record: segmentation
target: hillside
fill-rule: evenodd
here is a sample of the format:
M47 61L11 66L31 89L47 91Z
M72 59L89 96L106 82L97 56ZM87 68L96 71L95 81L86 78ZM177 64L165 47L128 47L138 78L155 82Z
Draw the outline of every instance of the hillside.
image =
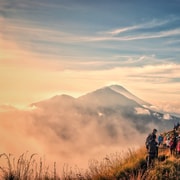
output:
M3 167L0 163L0 175L1 179L12 180L41 180L91 180L161 180L179 180L180 174L180 154L170 154L169 148L160 146L159 151L158 157L155 161L154 167L147 168L146 162L147 152L146 148L142 147L136 150L130 149L125 153L120 153L115 152L105 156L103 159L92 159L89 163L89 167L86 169L80 169L77 167L74 168L65 164L63 171L59 172L56 168L57 163L54 163L54 167L51 171L48 165L44 163L40 157L39 163L35 154L29 155L28 157L27 153L23 154L17 159L16 159L10 155L4 154L0 154L0 160L5 159L6 163L6 167ZM165 136L166 132L163 133ZM170 130L169 132L173 132ZM180 133L180 131L176 132Z

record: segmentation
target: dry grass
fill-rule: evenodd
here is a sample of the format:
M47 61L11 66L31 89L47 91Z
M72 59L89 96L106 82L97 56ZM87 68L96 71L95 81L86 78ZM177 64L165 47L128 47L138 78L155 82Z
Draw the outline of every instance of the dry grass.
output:
M160 159L156 161L154 167L147 169L146 166L146 148L142 148L137 150L129 150L125 155L122 153L116 153L108 155L100 161L96 160L92 160L89 162L89 166L87 170L83 170L78 168L79 167L73 168L67 165L64 165L61 180L160 180L158 179L167 180L177 180L180 176L180 159L177 157L169 156L169 149L159 149L159 157L164 157L164 160ZM37 154L33 154L29 156L25 153L20 156L17 160L10 155L4 154L0 154L0 160L3 159L7 162L5 167L0 166L1 175L1 179L8 180L57 180L61 178L56 175L56 164L54 163L53 171L50 171L49 167L44 164L41 158L37 162Z
M5 154L6 153L0 155L0 157L2 161L5 160L4 166L0 166L0 175L1 179L8 180L43 180L58 179L58 177L56 175L56 168L54 163L54 171L50 173L49 172L49 167L44 165L46 164L44 163L43 162L41 158L40 159L38 163L37 160L37 154L33 154L29 156L28 157L28 153L27 152L23 154L16 160L10 153L9 155Z
M154 167L147 169L146 163L146 159L147 153L145 147L135 151L129 150L125 156L120 153L111 154L100 161L96 160L92 160L89 164L89 169L85 172L78 169L74 170L70 168L65 169L65 174L64 179L69 180L75 179L78 180L161 180L179 180L180 174L180 159L177 157L169 156L169 149L159 149L159 159L156 160Z
M81 180L107 180L124 179L128 179L128 180L132 179L137 179L137 177L142 177L145 164L146 164L145 159L146 155L144 147L143 149L139 149L138 151L130 150L124 155L123 153L116 153L108 155L100 161L96 160L91 160L89 163L89 167L84 173L83 171L78 169L78 168L75 170L68 167L67 166L64 170L64 174L63 179L68 180L74 179Z

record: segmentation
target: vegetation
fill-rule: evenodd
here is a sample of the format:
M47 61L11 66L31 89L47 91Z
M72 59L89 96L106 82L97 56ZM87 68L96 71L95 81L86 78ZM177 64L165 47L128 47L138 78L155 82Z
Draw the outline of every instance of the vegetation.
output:
M61 178L56 175L56 164L54 163L53 171L50 172L49 167L46 167L41 158L37 164L37 155L33 154L28 157L27 153L21 155L17 161L11 155L3 154L0 155L0 158L5 160L7 166L5 167L0 166L1 174L1 179L8 180L56 180L60 179L65 180L161 180L177 180L180 176L180 161L179 157L175 156L170 156L168 149L161 149L159 153L159 157L156 161L154 167L147 169L146 164L146 148L142 148L138 150L129 150L126 155L122 159L122 153L117 153L106 156L102 161L92 160L89 164L89 168L85 171L77 169L79 168L73 169L68 166L65 166Z
M0 154L0 179L5 180L68 180L179 180L180 174L180 155L174 154L171 155L169 148L162 146L159 150L158 158L156 159L154 165L148 169L146 163L147 151L145 147L135 150L129 149L126 154L122 153L116 153L108 155L101 160L93 160L89 162L89 166L87 170L81 170L77 167L78 168L72 168L67 165L63 167L63 173L59 176L56 172L56 163L54 163L54 166L51 171L49 168L41 158L38 160L38 155L36 154L28 155L28 152L21 155L17 160L10 154ZM169 131L168 133L173 133L173 131Z
M28 153L25 153L20 156L17 161L15 158L13 158L11 154L8 155L4 153L0 155L1 160L4 161L3 164L5 163L6 167L0 166L0 178L3 180L49 180L58 179L60 178L56 177L56 164L54 164L54 172L52 173L49 172L49 167L46 167L41 158L40 159L38 164L37 162L37 158L34 158L38 155L36 154L32 154L32 155L28 157Z

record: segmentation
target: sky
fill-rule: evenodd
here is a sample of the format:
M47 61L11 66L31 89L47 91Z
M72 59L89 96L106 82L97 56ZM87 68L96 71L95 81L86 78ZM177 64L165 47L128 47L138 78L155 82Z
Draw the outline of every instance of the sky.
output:
M180 48L180 0L160 0L156 1L140 0L135 1L131 0L52 0L0 0L0 103L1 107L13 106L21 108L26 106L34 102L48 98L58 94L68 94L77 97L107 85L113 84L117 84L121 85L140 98L161 108L170 112L180 113L180 99L179 95L180 91L180 56L179 52Z
M180 115L180 10L180 0L102 0L0 0L0 139L1 143L0 151L17 155L27 151L45 156L51 160L57 160L60 165L66 162L86 167L91 157L99 157L116 152L127 145L122 130L126 128L128 120L120 118L121 122L115 118L101 123L89 117L87 126L84 126L83 117L74 117L74 112L67 114L60 108L53 106L48 109L27 109L28 105L61 94L66 94L77 97L108 85L119 84L141 99L165 111ZM133 138L128 138L137 146L144 144L145 134L139 134L129 122L129 131L133 134ZM114 128L119 128L117 139L109 137L105 127L109 126L109 121ZM68 131L73 139L67 140L61 137L61 131L66 132L70 127L75 131ZM62 116L63 121L58 120Z

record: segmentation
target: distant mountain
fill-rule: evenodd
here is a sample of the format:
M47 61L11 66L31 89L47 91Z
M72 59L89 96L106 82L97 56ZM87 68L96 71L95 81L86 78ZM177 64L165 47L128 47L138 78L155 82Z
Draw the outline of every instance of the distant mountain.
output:
M74 116L76 117L76 121L83 121L87 123L87 120L100 122L103 118L106 123L111 123L112 119L116 119L119 124L121 124L120 122L128 121L135 129L141 132L146 132L151 126L156 127L161 130L172 128L175 123L180 122L180 118L164 112L159 112L151 109L151 104L142 100L131 93L123 87L118 85L110 85L112 86L107 86L88 93L78 98L74 98L68 95L64 95L56 96L50 99L32 104L38 107L42 108L47 112L51 111L55 114L59 113L58 116L59 116L67 121Z

